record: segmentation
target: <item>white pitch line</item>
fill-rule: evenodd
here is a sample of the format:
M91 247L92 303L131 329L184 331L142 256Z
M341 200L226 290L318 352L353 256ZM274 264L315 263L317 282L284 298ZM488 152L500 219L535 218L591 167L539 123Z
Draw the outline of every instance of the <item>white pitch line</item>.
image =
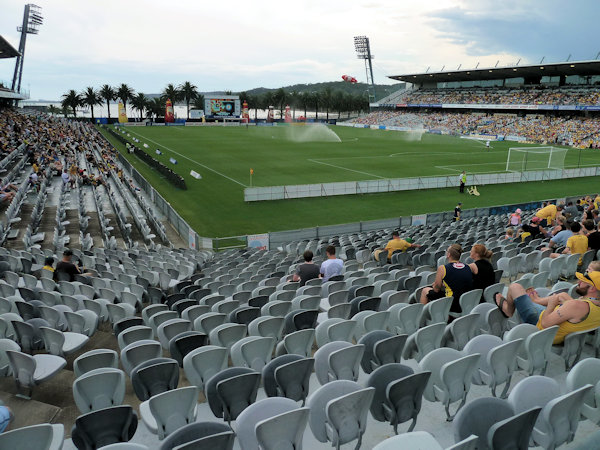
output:
M149 138L137 133L130 131L130 133L136 134L142 138L154 143L170 151L175 154L180 156L192 162L229 180L244 187L250 187L224 174L217 171L186 156L172 149Z
M366 175L382 179L386 179L383 177L373 174L348 168L327 163L317 160L312 159L308 159L308 161L324 165L330 166L336 168Z

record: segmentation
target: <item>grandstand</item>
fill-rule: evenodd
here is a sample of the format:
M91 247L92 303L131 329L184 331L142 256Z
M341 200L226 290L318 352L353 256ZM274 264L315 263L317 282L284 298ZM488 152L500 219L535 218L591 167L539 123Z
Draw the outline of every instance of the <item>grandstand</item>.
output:
M457 225L444 216L421 225L400 224L401 236L414 239L421 247L392 255L391 262L373 260L373 251L388 242L392 228L361 232L344 232L322 239L300 239L292 234L279 250L236 249L217 253L187 249L137 186L113 149L91 125L4 109L0 117L3 181L13 183L15 192L2 223L0 325L0 399L16 413L12 430L42 423L56 424L48 436L64 442L63 449L83 448L83 439L96 439L123 425L112 418L134 411L139 419L122 435L144 448L173 448L173 441L203 433L185 422L208 422L213 425L197 425L206 433L229 430L227 413L236 436L232 448L245 448L259 418L269 418L273 412L295 411L304 397L312 415L326 414L320 402L347 394L370 397L368 386L376 386L375 399L383 399L388 382L425 369L435 371L435 346L451 356L475 360L473 347L485 339L490 349L514 338L523 329L515 319L502 319L490 301L492 290L503 291L513 279L533 285L541 293L562 290L575 296L573 257L565 256L551 261L540 249L548 239L504 240L508 210L467 211ZM465 335L429 306L421 312L417 299L423 286L430 282L450 242L463 245L462 261L470 262L469 248L479 241L495 252L492 261L501 282L486 293L487 301L462 320L472 324ZM575 339L544 353L541 360L535 359L535 373L543 372L558 394L581 395L576 375L596 356L596 330L591 330L590 341ZM426 389L414 430L430 432L440 449L455 444L460 414L450 423L443 398ZM344 262L344 272L337 281L312 280L304 287L286 281L301 261L304 250L314 251L316 264L324 260L326 246L333 245ZM363 420L362 448L372 448L394 434L393 421L375 400L369 411L365 403L343 407ZM468 375L463 390L448 397L450 414L454 414L465 395L465 416L477 399L511 405L516 399L493 399L488 381ZM42 266L49 255L59 259L67 245L89 275L76 275L73 281L53 277ZM33 356L48 375L31 384L23 377L16 386L10 370L17 367L14 349ZM304 448L327 448L332 435L311 418L301 432ZM528 382L533 363L523 349L523 360L510 368L509 393ZM585 415L567 449L593 439L598 427ZM306 390L287 390L277 369L281 365L304 377ZM242 411L226 408L229 396L250 387L250 400ZM0 433L0 449L11 436L28 442L21 434ZM375 345L390 337L390 350L379 354ZM71 182L56 173L78 166ZM89 413L101 431L85 425L83 413ZM526 222L538 204L522 205ZM430 341L417 337L431 329L440 333ZM345 447L356 445L358 435L351 432ZM436 387L449 390L436 371ZM410 423L399 423L398 430L404 437ZM584 256L584 266L596 256L592 250ZM571 409L589 414L594 405ZM29 182L37 167L40 184ZM420 314L407 321L404 310ZM557 444L572 437L557 435ZM217 387L222 379L229 394ZM374 371L384 357L386 366ZM54 142L61 133L65 143ZM17 394L31 395L28 401Z

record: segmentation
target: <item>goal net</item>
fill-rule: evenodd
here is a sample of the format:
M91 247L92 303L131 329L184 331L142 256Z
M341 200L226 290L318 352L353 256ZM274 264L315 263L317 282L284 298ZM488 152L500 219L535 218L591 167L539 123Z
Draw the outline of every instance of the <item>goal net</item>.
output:
M509 148L506 167L506 171L511 172L521 172L531 170L554 169L564 169L564 162L568 149L548 146L549 147L515 147Z

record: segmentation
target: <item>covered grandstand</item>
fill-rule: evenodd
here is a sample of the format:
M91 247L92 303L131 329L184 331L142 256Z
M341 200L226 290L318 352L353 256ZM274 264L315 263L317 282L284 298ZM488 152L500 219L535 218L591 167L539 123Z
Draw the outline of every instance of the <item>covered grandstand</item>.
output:
M17 90L11 89L9 82L0 80L0 106L12 104L15 101L29 99L29 92L23 89ZM18 57L20 54L5 38L0 35L0 60L4 60ZM4 61L0 62L0 63L4 63Z

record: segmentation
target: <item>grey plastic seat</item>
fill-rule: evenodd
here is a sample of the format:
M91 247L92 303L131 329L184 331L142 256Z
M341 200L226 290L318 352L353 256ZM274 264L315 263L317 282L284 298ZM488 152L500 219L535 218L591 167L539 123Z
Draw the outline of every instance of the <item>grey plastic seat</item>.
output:
M361 367L365 373L370 373L381 364L377 361L375 361L374 350L375 344L381 340L395 336L393 334L383 330L372 331L361 337L358 343L364 345L364 352L361 361ZM405 342L401 343L403 348ZM400 356L402 352L402 349L400 349ZM393 361L397 363L401 361ZM403 339L406 340L406 335Z
M172 319L179 319L179 316L177 312L168 310L169 311L161 311L156 313L149 317L148 324L153 330L156 336L158 333L158 327L162 324Z
M194 321L193 328L194 330L202 332L208 335L214 329L224 323L227 317L225 314L217 313L213 312L209 312L200 316Z
M208 338L205 334L195 331L187 331L174 336L169 342L169 352L172 358L176 360L181 368L183 366L183 359L190 352L207 344Z
M10 339L1 338L0 341L0 377L3 377L11 375L11 370L10 363L6 350L20 351L21 349L17 343Z
M229 351L233 345L245 336L247 330L245 325L237 324L225 323L218 326L209 333L209 340L211 344L226 347Z
M84 374L96 369L103 368L118 368L119 358L117 352L109 349L94 349L96 350L91 350L81 355L73 361L73 369L75 378L77 378Z
M394 331L398 334L405 334L410 335L418 330L424 307L424 305L420 303L412 304L406 304L402 303L400 304L393 305L387 310L391 313L388 319L388 326L390 331Z
M206 384L205 394L211 410L216 417L221 417L229 423L237 418L240 413L251 404L255 402L258 388L261 378L260 373L248 368L238 367L233 367L221 371L209 379Z
M444 297L439 299L431 301L424 306L421 318L421 326L436 323L444 322L444 323L448 322L449 315L452 304L452 297Z
M93 336L97 329L99 321L99 318L97 314L87 309L82 309L75 312L66 312L64 313L68 326L69 331L82 334L89 337Z
M210 308L208 306L195 304L196 305L189 306L181 312L181 316L183 319L188 320L193 323L197 318L206 313L210 312Z
M127 345L121 352L120 356L121 362L126 373L131 376L131 372L135 367L144 362L152 359L162 357L162 348L159 342L152 340L140 340Z
M504 339L506 341L523 338L524 342L517 356L517 361L520 368L527 371L532 376L538 369L542 376L545 372L548 362L552 354L552 343L559 326L550 327L543 330L538 330L534 325L528 324L520 324L510 330L505 334Z
M462 350L469 340L479 333L478 327L479 323L479 314L475 313L471 313L460 316L447 325L442 340L442 346L445 346L459 350Z
M171 319L161 324L157 327L157 335L162 346L165 350L169 348L169 343L171 339L181 333L192 330L192 323L184 319L177 318L175 319Z
M314 358L303 358L299 360L286 363L275 368L274 372L274 376L277 386L277 392L281 395L296 401L302 401L303 406L309 392L309 382L314 366Z
M82 414L104 408L121 405L125 396L125 375L123 371L115 368L98 368L88 372L77 378L73 384L73 396L76 406Z
M542 410L535 424L532 434L533 444L552 449L564 443L572 442L578 426L581 409L585 395L593 390L593 385L586 385L564 395L560 395L560 388L557 382L544 376L529 376L517 384L509 395L508 400L517 414L533 407L541 407Z
M318 310L293 310L288 313L285 317L284 334L288 334L297 331L310 328L315 328L319 312Z
M552 350L563 358L566 371L570 370L579 360L584 347L586 338L590 336L600 328L592 329L570 333L566 335L562 346L553 346Z
M58 356L64 356L76 352L89 342L89 337L82 334L69 332L61 332L61 331L46 327L40 327L46 350L51 354Z
M280 317L266 316L261 316L251 321L248 325L248 335L251 336L272 337L277 343L281 340L284 324L284 318Z
M308 397L307 404L310 410L309 417L309 424L315 438L319 441L324 443L329 442L337 448L346 443L358 439L357 449L360 445L362 436L366 428L367 416L374 394L375 388L363 388L357 383L346 380L336 380L324 385Z
M359 371L359 365L363 355L365 346L360 344L355 345L341 341L335 341L327 344L317 350L314 355L315 361L315 371L318 382L322 385L334 380L345 379L355 381L358 379Z
M102 409L79 416L76 420L71 433L73 444L80 450L94 450L114 443L123 442L128 442L134 435L137 428L138 419L136 414L131 406L125 405Z
M167 305L161 303L157 304L151 304L142 309L142 317L145 324L149 326L149 321L152 316L160 312L168 311L169 310Z
M414 431L395 436L386 439L376 445L372 450L386 450L411 449L444 450L441 446L431 434L425 431Z
M271 301L271 300L261 307L261 314L264 316L285 317L290 312L291 306L291 302L287 301Z
M262 369L271 359L274 347L274 339L269 337L263 337L252 336L243 338L236 342L231 347L231 357L232 361L235 366L249 367L257 371L261 371Z
M310 356L315 337L315 329L306 329L293 332L285 336L281 342L277 345L276 352L277 356L294 353L305 357Z
M594 386L593 391L589 391L584 397L583 403L581 406L581 415L594 423L600 422L600 402L596 399L600 399L600 360L596 358L587 358L580 361L573 366L567 375L565 383L568 391L573 391L588 384Z
M473 400L466 404L455 416L453 423L454 440L458 442L472 435L478 436L477 448L482 449L491 449L488 446L488 433L492 426L497 423L513 416L514 412L513 408L506 400L490 397L481 397ZM515 445L507 448L517 448Z
M487 434L488 447L492 449L511 448L515 448L519 450L528 450L530 439L533 429L535 423L542 408L532 408L528 410L498 422L491 426Z
M14 430L3 432L0 436L0 448L15 450L59 450L63 447L64 437L64 426L61 424L51 424L48 423L44 424L22 427Z
M424 397L430 401L438 401L444 404L448 421L452 420L454 416L450 412L450 404L460 401L456 411L459 411L466 402L466 398L471 386L472 378L473 374L476 369L480 356L479 354L473 354L465 356L460 352L456 350L447 348L439 348L429 353L423 358L419 364L423 371L431 371L432 373L424 393Z
M499 398L506 398L513 374L517 368L517 354L522 344L522 339L517 339L493 347L487 354L486 359L486 366L487 370L479 366L478 372L483 382L489 385L492 390L492 395L496 398L496 389L499 385L504 384L504 388Z
M130 327L124 330L118 334L117 339L118 345L121 350L130 344L142 340L152 340L154 337L154 333L151 327L141 325L135 325L137 326Z
M277 450L283 448L291 448L298 449L302 448L302 442L303 436L308 420L309 408L300 408L287 412L285 412L259 422L255 427L256 438L261 448L268 450Z
M200 448L204 448L214 450L233 450L234 441L235 435L228 425L218 422L195 422L178 429L165 438L160 445L159 450L191 450Z
M239 415L236 422L236 432L240 446L245 450L259 450L259 441L257 436L258 424L278 416L295 411L302 411L304 415L304 425L293 422L287 422L288 428L270 429L275 433L271 435L260 434L269 443L271 439L283 446L277 448L300 448L302 440L302 433L305 427L308 414L308 408L303 408L299 409L297 404L293 401L286 398L274 397L261 400L249 406L243 411ZM295 439L299 438L300 447L289 447L290 441L286 441L284 436L293 436L291 442L299 442ZM262 445L260 448L266 448Z
M479 304L481 298L483 294L483 289L474 289L464 293L460 296L459 301L461 312L457 313L450 312L450 317L461 317L471 313L471 312L476 305Z
M28 320L27 322L17 321L11 321L15 333L16 341L21 345L21 350L28 353L32 353L33 350L38 350L44 347L44 344L40 329L41 327L50 325L44 320L39 318L37 319L33 318Z
M358 313L351 318L357 324L354 332L354 336L357 341L361 336L372 331L379 330L387 330L387 324L390 312L386 311L375 312L375 311L366 310Z
M179 381L179 367L176 361L170 358L159 357L145 361L139 364L132 369L130 377L134 392L140 401L144 401L155 395L171 390L176 389Z
M183 360L183 366L186 377L190 383L203 390L207 381L213 376L226 368L228 360L228 352L226 348L211 345L207 345L192 351L185 356Z
M31 356L19 351L11 350L5 350L8 357L12 373L18 388L24 388L28 389L28 393L18 395L30 399L33 387L55 376L66 364L65 358L53 355L37 355Z
M189 386L171 390L153 396L140 404L140 415L142 420L148 429L153 433L158 435L160 441L177 430L191 423L195 422L197 413L198 388L195 386Z
M110 323L114 325L121 320L135 316L135 308L130 305L122 303L123 304L117 304L107 303L106 306L109 318Z
M403 352L403 358L408 359L414 358L419 361L430 352L440 347L442 338L446 327L446 322L441 322L419 328L414 334L408 336Z

